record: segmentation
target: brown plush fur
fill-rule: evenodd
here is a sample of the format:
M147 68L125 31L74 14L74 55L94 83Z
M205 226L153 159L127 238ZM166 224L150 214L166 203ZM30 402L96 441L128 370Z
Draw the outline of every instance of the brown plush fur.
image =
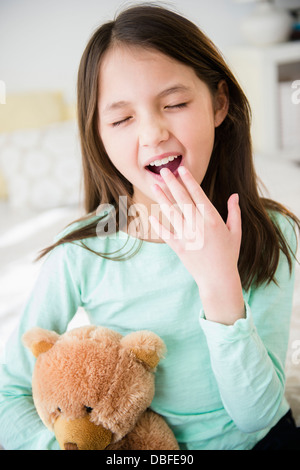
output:
M136 449L171 450L178 449L178 445L173 434L162 417L147 409L151 404L154 394L154 371L165 350L164 344L158 336L148 331L135 332L123 337L118 333L103 327L88 326L75 329L62 335L39 328L33 328L23 336L23 342L37 358L33 375L32 387L35 406L43 422L49 429L53 430L62 449Z

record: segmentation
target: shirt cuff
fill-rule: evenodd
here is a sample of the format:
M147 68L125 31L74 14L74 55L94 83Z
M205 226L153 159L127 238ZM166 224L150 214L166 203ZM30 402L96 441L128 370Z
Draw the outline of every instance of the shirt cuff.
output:
M251 310L249 305L245 302L245 318L238 319L233 325L226 325L219 323L207 320L205 317L205 313L203 309L200 310L199 318L199 322L202 329L208 339L220 343L233 342L249 336L256 330L253 320Z

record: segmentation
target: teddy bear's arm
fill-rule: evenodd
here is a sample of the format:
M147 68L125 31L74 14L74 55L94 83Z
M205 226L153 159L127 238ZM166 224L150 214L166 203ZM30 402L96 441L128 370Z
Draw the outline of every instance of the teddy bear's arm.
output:
M119 442L108 447L107 450L177 450L180 449L173 433L162 417L150 410L147 410L141 417L132 431Z

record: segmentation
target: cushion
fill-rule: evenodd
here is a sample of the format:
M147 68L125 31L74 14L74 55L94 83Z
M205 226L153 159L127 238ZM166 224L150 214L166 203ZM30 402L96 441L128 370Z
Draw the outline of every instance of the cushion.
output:
M53 123L64 120L66 116L66 105L61 92L28 92L24 93L7 94L6 98L6 103L0 106L0 133L14 131L14 130L34 128L47 125Z
M80 179L81 169L80 153L76 121L67 121L36 129L24 130L6 134L0 134L0 169L6 181L9 205L14 208L28 207L35 209L46 209L71 204L78 204L79 200Z

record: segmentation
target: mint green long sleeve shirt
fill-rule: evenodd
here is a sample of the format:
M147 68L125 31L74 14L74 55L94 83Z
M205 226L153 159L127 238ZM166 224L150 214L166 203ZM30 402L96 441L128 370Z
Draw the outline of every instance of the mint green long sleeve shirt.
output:
M35 410L32 399L31 378L35 360L29 351L23 347L21 340L23 333L34 325L64 333L80 305L84 308L92 324L107 326L123 334L142 329L152 330L166 342L167 354L157 367L155 396L151 408L161 414L172 428L182 449L251 449L289 409L284 393L285 382L284 369L289 333L294 277L294 272L290 275L286 258L282 253L276 274L277 282L250 288L244 295L247 316L228 326L206 320L196 284L177 256L167 244L143 242L139 253L125 261L113 261L98 256L76 244L63 244L54 249L45 260L36 284L27 302L18 328L7 344L0 377L0 442L7 449L59 449L54 435L44 427ZM85 244L93 250L110 253L123 247L128 235L120 232L110 237L86 239ZM296 239L291 223L281 215L277 218L290 247L295 253ZM136 240L130 237L125 250Z

